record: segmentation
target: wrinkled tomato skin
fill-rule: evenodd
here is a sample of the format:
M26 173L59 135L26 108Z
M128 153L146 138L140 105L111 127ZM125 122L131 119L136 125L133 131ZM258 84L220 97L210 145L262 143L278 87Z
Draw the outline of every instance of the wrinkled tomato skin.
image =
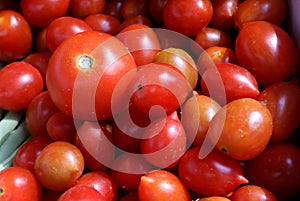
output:
M268 190L262 187L254 185L247 185L240 187L234 191L230 197L230 200L233 201L258 201L256 200L263 201L277 201L277 199L273 193L272 193Z
M296 45L288 34L281 28L275 25L265 21L253 21L245 24L237 36L235 50L239 64L249 70L255 77L259 85L263 86L267 86L276 82L284 81L289 78L297 72L298 61Z
M19 13L15 11L11 10L2 10L0 13L0 20L1 18L0 25L0 61L6 62L10 62L22 59L28 54L31 48L33 40L32 32L30 27L28 23L24 17Z
M300 119L300 110L299 106L300 100L300 92L299 88L295 85L291 83L287 82L279 82L271 85L264 89L256 99L261 102L266 105L266 106L270 111L272 115L273 119L273 130L271 138L271 142L281 142L292 136L295 131L299 125Z

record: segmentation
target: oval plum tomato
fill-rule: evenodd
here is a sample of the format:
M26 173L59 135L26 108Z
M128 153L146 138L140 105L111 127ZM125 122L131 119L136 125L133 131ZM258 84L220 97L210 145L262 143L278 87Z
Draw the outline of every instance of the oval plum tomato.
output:
M75 35L63 41L59 47L54 51L49 61L46 77L47 88L53 101L61 111L77 119L88 120L107 119L112 117L112 96L113 92L117 96L115 100L122 102L122 96L128 83L123 83L122 89L118 88L120 91L116 92L115 87L122 77L126 75L129 71L136 71L136 66L135 61L123 43L116 38L108 34L94 31L87 31Z
M163 18L163 10L168 0L151 0L149 4L150 14L151 17L157 24L162 25L164 23Z
M197 34L201 30L208 25L212 17L213 12L213 8L210 0L184 0L186 1L178 0L168 0L163 11L163 17L165 25L168 29L175 31L188 36L193 36Z
M33 39L32 36L32 32L30 27L28 23L24 17L19 13L15 11L11 10L2 10L0 13L0 61L6 62L10 62L18 60L24 58L29 52L31 48Z
M50 137L46 135L41 135L43 136L37 136L32 138L27 142L20 147L16 153L16 154L13 161L13 166L16 167L20 167L25 168L31 171L32 172L34 172L34 167L35 161L38 155L40 154L44 147L51 143L52 141Z
M42 150L40 154L36 159L34 169L35 174L42 186L50 190L57 191L63 191L69 188L74 185L76 180L82 175L84 167L84 159L79 149L74 145L70 143L61 141L57 141L49 144Z
M280 82L267 86L261 93L257 98L257 100L263 102L270 111L272 115L273 119L273 130L271 138L271 142L280 142L285 140L292 135L299 125L300 119L300 110L299 106L300 100L300 92L299 88L295 85L291 83L287 82Z
M217 112L211 121L207 135L209 136L216 148L237 160L249 160L258 156L266 147L270 140L273 127L272 117L270 111L261 103L255 99L247 98L243 98L231 102L226 105Z
M281 26L285 20L287 16L287 1L283 0L247 0L243 2L241 2L241 3L233 14L233 19L235 27L239 30L241 29L244 23L252 21L257 21L262 20Z
M67 13L69 6L69 4L70 0L58 0L54 1L50 0L23 0L20 2L21 10L23 15L32 26L41 28L44 27L48 26L50 22L54 20L55 18L63 16Z
M220 196L211 196L209 197L205 197L197 199L196 201L230 201L228 198Z
M203 196L225 196L231 192L240 185L248 182L246 178L242 174L242 169L240 165L237 161L223 153L218 150L214 149L205 157L201 159L199 156L200 147L193 147L186 152L180 160L178 169L179 173L179 177L184 184L190 189Z
M104 0L70 0L70 5L69 5L72 15L77 18L82 18L82 19L92 14L101 13L105 10L106 1Z
M228 103L235 100L242 98L256 98L259 94L258 85L256 80L254 76L246 69L238 65L230 63L220 63L216 64L216 68L209 67L203 74L200 82L202 91L204 95L210 96L212 89L216 95L211 97L221 104L224 105L223 100L224 98L221 89L217 89L218 87L215 81L216 77L220 76L222 80L225 89L226 101Z
M120 32L121 26L120 21L116 18L107 14L98 13L96 14L92 14L86 17L84 20L92 29L96 31L103 32L107 33L111 35L115 35Z
M274 144L271 144L256 158L252 160L246 165L245 170L245 174L250 183L256 185L263 187L270 191L275 195L278 200L288 200L292 196L297 195L300 191L299 187L300 185L300 150L297 146L287 143L278 143Z
M272 193L268 190L262 187L255 185L246 185L240 187L231 194L233 195L230 195L230 200L233 201L258 201L256 200L263 201L277 201L277 199L273 193Z
M26 62L22 61L16 61L8 64L0 70L0 108L13 111L18 111L26 109L30 103L33 98L41 92L42 92L44 88L44 84L42 76L40 72L34 67L30 64Z
M147 173L143 176L142 175L141 180L138 187L138 196L140 201L167 201L172 200L189 201L191 200L189 192L178 177L170 172L163 170L155 170Z
M139 15L146 16L144 17L149 17L150 12L149 7L149 0L124 0L123 5L121 9L121 13L123 18L126 19Z
M245 24L237 36L235 50L239 64L249 70L255 77L259 85L266 86L276 82L284 81L289 78L297 72L298 61L296 45L288 34L281 28L275 25L265 21L253 21Z
M98 191L93 188L88 186L84 186L78 185L79 186L75 186L71 187L65 191L64 192L58 199L57 201L81 201L86 200L103 201L107 201Z
M62 16L64 17L59 17L55 19L48 25L46 35L46 41L48 49L52 52L66 39L78 33L80 33L86 31L92 31L92 28L84 21L80 19L68 16ZM68 26L65 25L67 24Z
M13 200L24 201L40 201L42 197L42 188L38 181L32 172L24 168L18 167L10 167L0 171L0 200L3 201L9 201Z
M29 132L32 136L48 135L47 129L46 125L49 118L54 114L58 112L59 112L59 110L53 102L50 96L48 91L44 91L34 97L28 106L26 111L26 115L25 119L27 128Z

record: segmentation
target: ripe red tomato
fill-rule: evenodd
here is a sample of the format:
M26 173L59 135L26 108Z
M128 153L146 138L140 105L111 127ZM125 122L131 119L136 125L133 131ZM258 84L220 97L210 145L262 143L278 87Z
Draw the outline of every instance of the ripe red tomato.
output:
M130 25L135 24L143 24L147 26L152 27L152 22L146 17L142 15L136 15L138 16L134 16L126 19L121 23L121 30L125 28Z
M230 195L230 200L233 201L258 201L256 200L263 201L277 201L277 199L273 193L272 193L268 190L262 187L255 185L246 185L241 187L240 187L231 194L233 195Z
M121 30L121 26L120 21L116 18L110 15L101 13L96 13L98 14L92 14L86 17L84 20L92 29L96 31L103 32L107 33L111 35L116 35Z
M42 76L40 72L34 67L30 64L26 62L22 61L17 61L8 64L0 70L0 108L13 111L18 111L26 109L30 103L33 98L41 92L44 88L44 84Z
M124 20L123 19L121 12L122 7L124 3L124 0L108 0L106 3L106 7L104 13L114 17L118 19L120 21Z
M31 29L28 23L24 17L19 13L15 11L11 10L0 10L0 20L1 18L0 25L0 61L9 62L19 60L25 57L29 52L32 46L33 37Z
M138 197L140 201L165 201L172 200L189 201L191 200L189 192L177 176L165 170L156 170L146 173L143 177L142 175L141 180L138 187Z
M126 19L140 15L147 17L150 15L149 2L151 1L147 0L124 0L121 10L122 17L125 19Z
M74 145L70 143L61 141L56 141L49 144L44 148L36 159L34 167L34 171L37 178L40 183L47 189L55 191L62 191L66 190L75 184L75 181L82 175L84 167L84 159L79 149Z
M163 22L163 10L168 0L151 0L149 4L150 13L151 19L152 17L154 21L158 24L163 24L164 20Z
M108 34L92 31L87 31L75 35L63 41L52 55L49 61L46 77L47 85L51 98L61 111L77 119L88 120L107 119L112 117L112 93L116 96L115 100L122 103L122 96L128 83L123 83L119 91L115 91L115 87L122 77L131 71L136 71L136 66L135 61L124 44L117 39Z
M3 201L10 201L14 200L23 201L40 201L42 196L42 190L41 186L32 172L24 168L18 167L10 167L0 171L0 200Z
M107 201L98 191L91 187L82 185L77 185L79 186L75 186L71 187L64 192L58 199L57 201L79 201L86 200L103 201Z
M212 17L213 12L213 8L210 0L187 0L183 1L179 0L168 0L164 8L163 13L163 17L166 28L180 33L189 36L193 36L197 34L201 30L208 25Z
M102 13L105 9L106 1L104 0L70 0L70 4L69 7L71 12L74 17L78 18L82 18L82 19L92 14Z
M195 200L198 201L230 201L228 198L220 196L211 196L209 197L205 197Z
M284 81L289 78L297 72L298 61L297 54L297 50L295 44L289 35L281 28L275 25L265 21L255 21L246 23L240 31L236 39L236 45L235 47L237 59L240 65L249 70L255 77L259 85L266 86L276 82Z

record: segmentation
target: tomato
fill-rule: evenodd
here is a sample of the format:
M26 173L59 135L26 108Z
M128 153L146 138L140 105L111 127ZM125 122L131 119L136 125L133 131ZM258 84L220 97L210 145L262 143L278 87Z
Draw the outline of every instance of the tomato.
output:
M233 201L254 201L258 200L263 201L277 201L277 199L274 195L273 193L272 193L268 190L262 187L254 185L246 185L244 186L243 186L234 191L230 197L230 200Z
M138 187L138 196L140 201L166 201L171 200L190 201L191 199L189 193L178 177L170 172L163 170L155 170L147 173L143 176L142 175L141 180Z
M248 183L247 179L242 175L242 169L240 165L237 161L214 148L208 155L203 158L199 157L200 152L200 147L193 147L186 152L180 160L178 169L179 173L179 177L184 184L190 189L194 191L203 196L217 196L226 195L233 191L237 187L242 184Z
M130 25L135 24L143 24L147 26L152 27L152 22L146 17L142 15L136 15L138 16L134 16L126 19L121 23L121 30L125 28Z
M47 29L46 38L47 45L48 49L52 52L66 39L78 33L84 32L87 31L91 31L92 29L86 22L80 19L72 17L66 16L62 16L64 17L59 17L53 20L49 25ZM68 26L65 25L68 24Z
M122 42L108 34L92 31L87 31L75 35L63 41L59 47L55 51L52 55L49 61L46 77L47 88L53 101L61 111L77 119L88 120L107 119L112 117L112 97L114 91L115 100L121 102L127 83L124 83L118 92L115 88L120 79L129 72L136 70L136 66L135 61Z
M151 0L149 3L150 15L157 24L163 24L164 20L163 22L163 10L168 0Z
M119 21L123 20L123 18L121 12L122 7L124 3L124 0L108 0L106 3L106 7L104 13L114 17L118 19Z
M180 33L189 36L193 36L197 34L201 30L208 25L212 17L213 9L212 5L210 0L188 0L184 1L178 0L168 0L163 11L163 17L166 28Z
M92 14L102 13L105 9L106 1L104 0L70 0L70 10L73 16L77 18L84 18Z
M87 186L82 186L78 185L80 186L74 186L68 189L61 195L57 201L76 201L89 200L106 201L106 200L98 191L91 187Z
M47 27L45 27L43 28L36 33L35 39L34 43L35 42L34 50L38 52L49 51L46 40Z
M270 191L275 195L278 200L288 200L292 196L297 195L300 191L299 187L300 185L300 174L299 170L300 166L300 149L294 145L287 143L278 143L276 144L271 144L256 158L252 160L246 165L245 170L245 174L250 183L256 185L263 187Z
M117 195L117 188L115 183L109 175L104 172L98 171L91 171L84 174L77 180L75 185L83 185L87 186L92 187L98 191L104 197L106 201L116 201Z
M64 16L67 12L69 6L70 0L58 0L54 1L50 0L24 0L20 1L21 11L24 16L29 23L31 25L35 27L44 27L48 26L51 21L58 17Z
M233 13L233 19L235 27L239 30L241 29L244 23L252 21L264 20L277 25L280 26L283 24L287 16L287 1L283 0L246 0L240 4L236 10L237 11Z
M61 141L56 141L49 144L44 148L36 159L34 167L34 171L37 178L41 185L47 189L55 191L63 191L69 188L74 185L75 181L82 175L84 167L84 159L79 149L74 145L70 143Z
M28 54L31 49L33 40L32 32L28 22L26 20L21 14L15 11L11 10L1 10L0 13L0 61L6 62L10 62L22 59Z
M120 21L116 18L107 14L98 13L96 14L92 14L87 16L84 20L92 29L96 31L103 32L107 33L111 35L115 35L120 32L121 26Z
M142 15L148 18L150 10L149 9L149 0L124 0L121 10L122 17L125 19L127 19L138 15Z
M40 154L44 147L51 143L52 141L50 137L46 135L41 135L43 136L37 136L32 138L27 142L20 147L19 148L14 157L13 164L14 167L21 167L29 170L34 173L34 167L35 161L38 155Z
M0 171L0 199L3 201L9 201L13 200L24 201L40 201L42 196L42 190L41 186L32 172L24 168L18 167L10 167Z
M30 64L26 62L22 61L17 61L8 64L0 70L0 108L13 111L18 111L26 109L30 103L33 98L41 92L42 92L44 88L44 84L42 76L40 72L34 67Z
M289 35L281 28L275 25L265 21L257 21L253 22L249 22L245 24L237 36L235 50L239 64L249 70L255 77L260 86L267 86L273 83L283 81L289 78L297 72L298 59L297 56L297 50L295 44Z
M216 68L211 67L204 72L202 76L201 83L201 87L203 94L207 95L211 94L211 98L215 99L218 102L223 105L224 103L224 94L226 97L226 102L228 103L235 100L242 98L255 98L259 95L259 91L257 82L254 76L246 69L238 65L229 63L220 63L216 64ZM225 95L221 88L218 88L218 84L215 80L219 75L224 85Z
M211 197L206 197L195 200L197 201L230 201L228 198L220 196L209 196Z

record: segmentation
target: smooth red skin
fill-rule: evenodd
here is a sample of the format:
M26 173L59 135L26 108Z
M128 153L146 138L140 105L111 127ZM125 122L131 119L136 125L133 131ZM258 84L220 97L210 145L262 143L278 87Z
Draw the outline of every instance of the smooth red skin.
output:
M106 7L104 13L114 17L118 19L119 21L123 21L124 20L121 13L121 10L124 3L124 0L110 0L106 2Z
M82 123L77 130L77 135L75 136L75 140L74 144L80 149L84 157L85 161L85 165L89 170L100 171L106 170L110 165L113 161L115 156L115 147L112 143L111 134L106 129L104 124L99 124L95 122L91 122L85 121L87 122Z
M263 187L270 191L275 195L278 200L288 200L291 196L295 195L300 192L299 190L300 182L300 149L293 144L285 143L278 143L274 144L271 144L265 149L263 153L256 158L252 160L246 165L245 170L245 174L250 183L256 185Z
M157 24L162 25L163 25L164 21L163 20L163 10L168 0L151 0L149 4L150 14L151 17Z
M55 191L64 191L73 186L78 178L82 175L84 168L84 159L82 154L78 148L74 145L70 143L61 141L56 141L49 144L44 148L36 159L34 167L34 171L36 176L38 180L44 188Z
M60 112L53 114L48 120L46 125L47 129L47 131L52 140L57 141L62 141L73 142L74 138L76 134L76 129L75 125L74 120L73 118L61 112Z
M0 72L0 108L7 110L14 111L18 111L26 109L30 103L33 98L43 91L44 87L44 84L42 76L38 70L30 64L26 62L22 61L17 61L8 64L1 69Z
M35 40L35 44L34 49L36 52L40 52L49 51L46 40L47 27L45 27L43 28L36 33Z
M42 188L33 173L28 170L24 168L18 167L10 167L0 171L0 190L1 188L0 197L1 201L9 201L13 200L24 201L40 201L42 196Z
M48 135L47 129L46 126L47 122L50 117L51 116L57 112L59 112L59 110L53 102L49 95L49 91L44 91L34 97L30 103L27 108L26 113L25 119L27 128L29 132L33 137L43 135Z
M163 201L174 200L187 201L191 201L190 195L186 188L178 177L170 172L163 170L154 170L141 177L141 180L138 187L138 197L140 201Z
M258 201L256 200L263 201L277 201L277 199L273 193L272 193L268 190L259 186L253 185L246 185L239 188L232 193L232 195L230 195L230 200L233 201Z
M13 166L16 167L21 167L29 170L34 173L34 167L35 161L38 155L40 154L44 147L51 143L52 141L50 137L46 135L42 136L38 136L34 137L20 147L16 153L16 154L13 160Z
M52 20L53 21L56 18L63 16L66 14L69 6L70 0L59 0L55 1L47 0L22 0L20 3L21 6L21 10L23 15L29 23L30 24L35 27L42 28L48 26Z
M79 33L87 31L92 31L92 28L83 20L73 17L68 16L64 16L55 19L50 23L47 29L46 37L46 41L48 49L52 52L66 39ZM68 26L65 25L68 24Z
M109 175L104 172L98 171L92 171L84 174L77 180L75 185L82 185L91 187L98 191L105 199L107 201L116 201L117 197L117 188L115 183Z
M121 197L119 201L139 201L138 195L137 191L130 191L129 193Z
M110 175L113 180L119 188L127 190L136 190L138 187L141 177L154 168L151 164L150 164L139 154L133 154L125 152L124 152L114 160L111 166Z
M57 201L79 201L88 200L103 201L107 201L98 191L91 187L87 186L73 186L65 191L59 198Z
M124 0L123 5L121 9L121 13L123 18L126 19L139 15L146 16L144 17L149 17L150 12L149 5L149 0Z
M197 32L197 33L194 40L197 43L204 49L206 49L213 46L221 46L231 48L233 48L233 40L230 35L226 32L215 28L207 27Z
M147 26L152 27L152 22L146 17L142 15L139 15L135 16L128 18L123 21L122 20L121 26L121 30L122 30L128 26L134 24L143 24Z
M170 168L176 165L180 158L186 150L187 143L186 142L186 134L184 129L178 117L177 112L173 112L173 113L163 118L159 119L154 122L147 128L143 134L143 138L141 142L141 152L144 158L148 161L155 166L162 168Z
M116 35L121 29L121 25L120 21L116 18L107 14L99 13L95 14L92 14L86 17L84 20L92 29L96 31L103 32L107 33L111 35Z
M28 54L32 46L33 38L31 29L28 23L24 17L19 13L15 11L11 10L2 10L0 13L1 22L0 20L0 61L6 62L10 62L22 59Z
M230 193L237 187L242 184L245 184L249 181L245 178L242 173L242 169L240 165L237 161L221 152L215 149L214 149L204 158L200 160L199 155L200 147L195 147L188 150L183 156L180 160L178 168L179 173L179 177L184 184L190 189L199 194L203 196L224 196Z
M279 27L266 21L257 21L253 22L249 22L245 24L237 36L235 50L239 64L250 71L255 77L260 86L267 86L276 82L284 81L289 78L297 72L298 65L297 50L295 44L287 33ZM276 40L276 43L272 43L271 40Z
M197 199L197 201L231 201L227 198L222 196L211 196L209 197L205 197Z
M234 31L235 29L234 23L233 20L233 15L236 11L237 10L239 5L241 2L241 0L212 0L213 11L213 15L211 20L209 24L210 27L212 27L228 32Z
M214 93L216 97L211 97L222 105L224 104L223 99L224 99L222 91L216 94L214 91L209 91L214 89L217 87L215 83L215 77L220 76L223 83L226 96L226 103L228 103L241 98L255 98L259 95L259 91L257 82L254 76L246 69L241 66L235 64L229 63L218 63L215 68L211 67L204 72L201 79L200 83L203 94L210 96L209 95Z
M77 18L82 18L82 19L92 14L101 13L105 10L106 1L104 0L71 0L70 3L70 10L73 16Z
M252 21L257 21L262 20L281 26L284 22L286 20L288 8L287 1L283 0L247 0L243 2L241 2L241 3L233 14L233 18L234 26L239 30L242 28L244 23Z
M193 36L197 34L201 30L208 25L212 17L213 11L212 3L208 0L188 0L184 1L178 0L169 0L165 6L163 13L163 17L165 25L168 29L175 31L188 36Z

